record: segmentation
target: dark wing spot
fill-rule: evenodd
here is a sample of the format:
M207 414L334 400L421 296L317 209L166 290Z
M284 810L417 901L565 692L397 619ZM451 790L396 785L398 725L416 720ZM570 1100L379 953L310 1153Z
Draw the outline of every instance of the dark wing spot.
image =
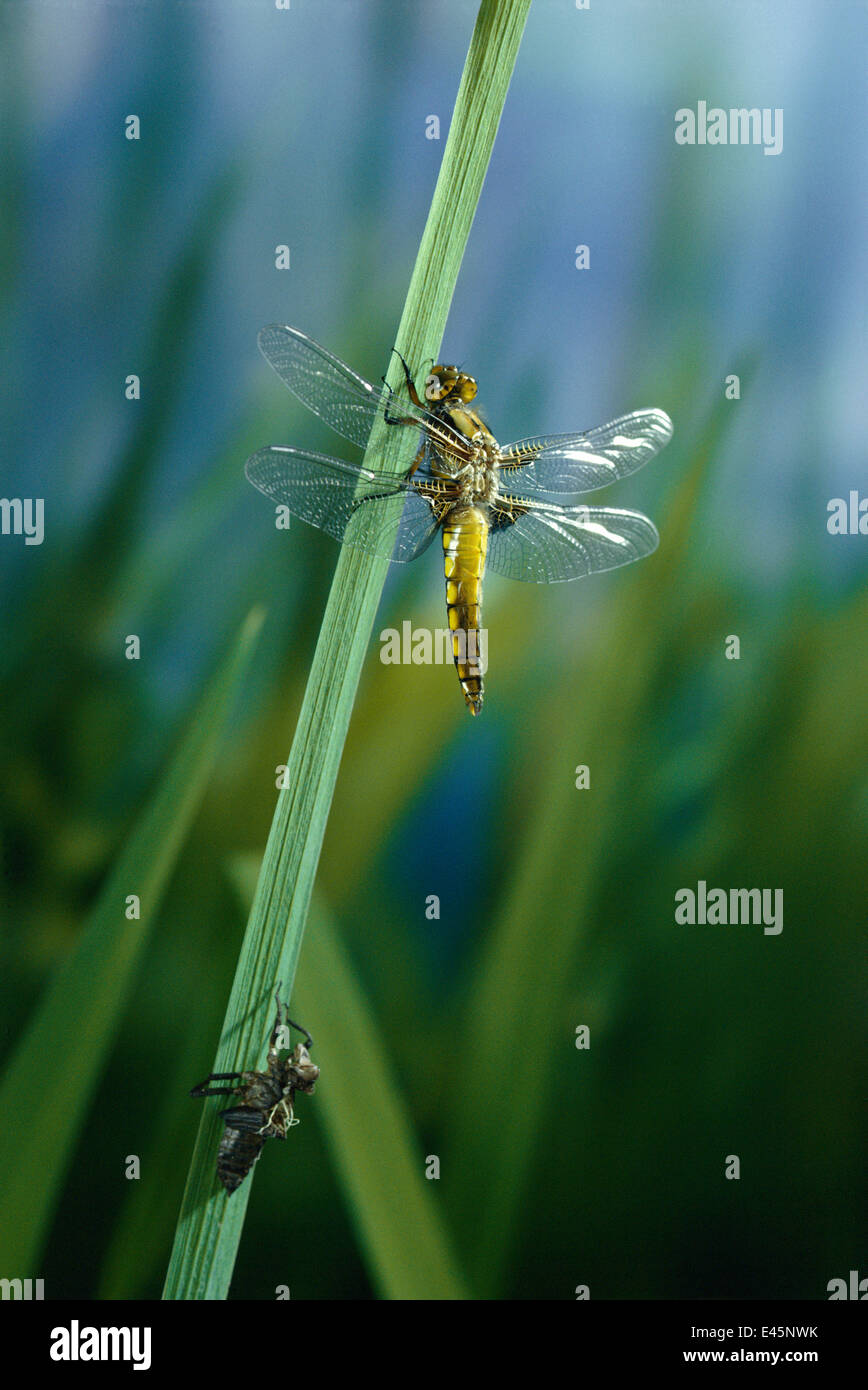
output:
M507 494L500 494L492 505L489 525L491 530L503 529L515 523L518 518L528 513L532 508L520 499Z

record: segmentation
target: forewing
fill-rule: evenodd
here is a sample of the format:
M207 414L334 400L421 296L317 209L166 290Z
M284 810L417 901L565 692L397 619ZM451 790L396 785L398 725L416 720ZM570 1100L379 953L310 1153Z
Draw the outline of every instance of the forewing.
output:
M286 506L292 515L322 530L339 541L359 548L370 554L400 562L412 560L426 548L436 532L438 521L427 498L407 478L379 474L334 458L290 448L270 447L258 451L246 462L245 473L250 482L277 503Z
M612 483L637 471L667 444L672 435L672 422L666 413L657 409L647 409L631 413L593 430L578 434L530 438L518 441L502 450L504 460L501 467L506 482L528 496L563 502L566 496L578 495Z
M494 512L488 546L488 566L496 573L518 580L541 583L565 581L614 568L651 554L660 542L657 530L647 517L637 512L612 508L584 507L567 508L532 503L527 510L521 511L522 499L501 497ZM515 521L508 523L506 509L511 506Z
M289 326L271 325L259 331L258 344L264 356L290 390L310 409L341 435L364 448L367 444L373 422L383 411L387 397L383 387L376 387L354 372L343 362L300 331ZM399 414L417 419L421 427L430 417L401 398Z

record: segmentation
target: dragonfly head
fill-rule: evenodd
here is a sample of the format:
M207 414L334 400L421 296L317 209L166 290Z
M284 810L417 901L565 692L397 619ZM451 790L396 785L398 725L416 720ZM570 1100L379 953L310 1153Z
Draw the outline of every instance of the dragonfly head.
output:
M424 388L425 399L432 403L453 399L467 403L476 396L478 388L475 379L459 370L456 366L439 364L434 366L425 381Z
M299 1090L305 1092L312 1092L320 1073L319 1067L312 1063L308 1050L304 1045L299 1043L294 1049L291 1057L287 1059L285 1070L285 1090Z

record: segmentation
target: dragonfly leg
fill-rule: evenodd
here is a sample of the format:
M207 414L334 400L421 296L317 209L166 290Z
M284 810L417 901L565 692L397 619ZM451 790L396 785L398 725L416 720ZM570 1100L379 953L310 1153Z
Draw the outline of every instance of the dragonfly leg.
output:
M387 424L392 425L414 425L418 427L420 422L416 418L404 416L390 415L389 410L395 394L388 382L383 378L384 383L388 391L389 395L384 408L384 418ZM411 395L415 398L415 389Z
M239 1072L230 1072L228 1073L212 1073L190 1091L191 1097L198 1098L212 1095L225 1094L232 1094L239 1088L235 1086L229 1087L209 1087L209 1082L220 1080L239 1080L243 1074Z
M403 355L396 348L392 348L393 355L397 355L402 365L405 377L405 382L408 393L413 404L417 407L423 409L425 408L425 403L419 399L415 386L411 371Z
M308 1049L312 1044L312 1038L306 1029L289 1018L286 1010L286 1006L281 1004L279 996L280 985L276 995L277 1015L270 1041L270 1051L275 1052L280 1030L284 1023L289 1027L294 1028L305 1037Z
M295 1029L305 1037L306 1041L306 1045L308 1049L313 1045L313 1041L312 1037L306 1029L287 1017L287 1024Z
M427 440L424 440L418 451L414 459L409 467L405 476L408 479L412 477L419 467L426 455L427 449Z

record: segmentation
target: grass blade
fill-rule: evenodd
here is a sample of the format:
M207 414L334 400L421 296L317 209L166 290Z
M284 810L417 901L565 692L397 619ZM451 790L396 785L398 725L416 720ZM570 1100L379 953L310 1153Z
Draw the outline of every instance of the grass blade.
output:
M458 1268L436 1198L441 1184L427 1181L422 1174L425 1152L414 1133L366 999L332 922L316 898L311 910L311 930L297 980L296 998L301 1016L328 1020L316 1045L316 1058L323 1070L319 1109L337 1170L373 1276L384 1298L406 1300L465 1299L470 1297Z
M280 792L229 1003L215 1070L247 1068L264 1047L275 981L291 987L352 705L388 564L345 546L339 558L288 763L287 787ZM413 363L437 353L495 137L529 7L529 0L483 0L471 41L435 191L396 338L400 350ZM164 1295L173 1299L226 1297L251 1185L248 1181L227 1201L224 1191L214 1192L213 1151L218 1123L208 1115L200 1128ZM387 469L399 467L403 443L381 422L373 429L365 459ZM400 369L393 358L389 371L392 386L400 386Z
M328 1019L328 1025L316 1040L315 1057L324 1074L317 1094L316 1115L325 1128L335 1167L374 1280L384 1298L400 1300L463 1299L470 1297L460 1272L435 1198L440 1186L423 1179L424 1151L412 1125L364 989L341 940L338 928L318 895L314 896L309 919L311 928L297 978L293 1004L300 1017ZM250 902L259 863L246 857L238 861L235 874L244 900Z

